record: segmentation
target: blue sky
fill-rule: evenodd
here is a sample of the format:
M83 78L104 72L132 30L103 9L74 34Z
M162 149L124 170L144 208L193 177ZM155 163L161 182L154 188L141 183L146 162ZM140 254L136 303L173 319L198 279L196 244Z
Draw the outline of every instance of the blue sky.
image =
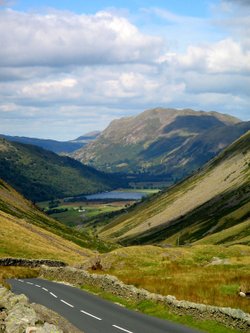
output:
M46 8L55 8L63 10L69 10L73 11L77 13L94 13L100 10L108 8L117 8L124 9L132 11L137 11L143 8L157 7L162 8L168 8L168 10L184 15L203 17L205 17L209 15L210 6L211 2L207 1L187 0L189 1L181 0L156 0L152 1L146 0L133 0L135 1L118 0L114 1L114 0L77 1L70 1L66 0L58 1L23 1L19 0L14 3L12 7L18 10L40 10ZM212 2L216 4L216 1Z
M96 129L104 129L113 119L138 114L146 109L158 106L222 112L238 117L244 120L249 120L250 90L250 4L248 0L195 0L117 1L10 1L0 0L0 114L0 133L67 140Z

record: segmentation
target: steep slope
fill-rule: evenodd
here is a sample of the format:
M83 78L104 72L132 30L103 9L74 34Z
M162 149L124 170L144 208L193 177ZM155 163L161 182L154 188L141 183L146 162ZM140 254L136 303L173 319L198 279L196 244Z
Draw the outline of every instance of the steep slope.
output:
M85 245L89 246L88 240L83 235L75 233L61 225L57 222L49 218L39 211L29 202L25 199L12 188L0 179L0 222L1 226L0 241L0 256L3 257L9 256L31 258L46 258L62 260L71 263L85 259L93 254L90 250L80 247Z
M27 198L36 201L50 200L52 198L76 195L83 193L92 193L110 189L116 186L115 178L104 174L90 167L85 166L78 162L68 157L63 157L51 152L35 146L18 143L9 142L4 139L0 139L0 176L17 190L23 194Z
M194 242L206 238L206 242L219 243L244 243L249 244L250 192L250 130L245 135L227 148L216 158L208 164L199 172L193 176L188 178L170 189L154 196L148 200L115 219L104 228L101 233L102 237L118 240L127 244L150 243L182 244ZM212 238L207 235L217 235Z
M12 142L17 142L27 144L35 145L47 150L49 150L59 154L62 153L71 153L81 148L93 140L96 139L100 132L96 131L97 132L88 133L74 140L68 141L59 141L48 139L42 139L26 137L14 136L0 134L0 137Z
M46 255L46 248L51 249L48 253L53 254L54 250L62 253L71 248L75 253L84 254L91 254L90 249L105 251L109 250L112 246L92 237L85 233L77 231L47 216L34 205L11 187L7 183L0 179L0 206L1 240L0 253L5 253L19 251L32 255L32 248L36 249L37 254L39 254L39 247L44 243L44 247L43 251ZM16 243L20 243L17 248L12 244ZM22 251L21 247L24 247Z
M194 170L200 167L224 148L250 129L250 123L241 123L238 119L215 112L198 112L188 109L182 110L166 109L156 108L158 109L149 110L142 113L135 117L123 118L112 122L107 129L103 131L97 139L73 154L76 159L107 172L125 172L135 174L145 174L153 176L161 175L161 179L165 179L173 182L189 174ZM215 128L217 134L214 138Z

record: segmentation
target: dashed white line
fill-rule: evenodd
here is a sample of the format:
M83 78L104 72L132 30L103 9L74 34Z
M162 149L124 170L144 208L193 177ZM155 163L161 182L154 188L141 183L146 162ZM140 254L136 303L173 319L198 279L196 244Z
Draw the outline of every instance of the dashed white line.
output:
M101 321L102 319L91 314L85 311L81 310L79 311L84 314L94 318Z
M111 325L114 327L122 331L129 333L134 333L123 328L116 325Z
M60 301L65 304L69 306L70 307L74 308L74 306L67 302L61 299Z
M25 282L30 285L35 285L37 287L41 288L45 291L49 292L54 298L58 298L58 296L53 293L48 291L49 290L37 284L33 284L32 282ZM102 320L102 319L90 313L83 310L80 310L80 312L91 317L100 321ZM129 333L133 333L133 332L116 325L112 325L112 327L113 327L124 332ZM72 308L74 308L75 307L71 304L67 302L62 299L60 301L66 305ZM17 280L20 282L24 282L23 280L19 279Z

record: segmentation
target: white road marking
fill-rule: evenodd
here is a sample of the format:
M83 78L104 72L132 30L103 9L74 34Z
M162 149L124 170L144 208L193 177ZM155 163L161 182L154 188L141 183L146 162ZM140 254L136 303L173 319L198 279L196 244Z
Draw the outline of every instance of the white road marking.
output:
M35 286L40 288L41 286L37 284L35 284Z
M31 282L25 282L28 283L26 284L33 285L33 283Z
M43 290L48 292L48 289L47 289L43 287L42 290L43 288Z
M61 299L61 303L62 302L70 307L74 308L74 306L67 302Z
M58 296L51 292L50 293L53 297L58 298Z
M81 310L79 311L84 314L94 318L101 321L102 319L91 314L85 311Z
M129 333L134 333L123 328L116 325L111 325L114 327L122 331Z

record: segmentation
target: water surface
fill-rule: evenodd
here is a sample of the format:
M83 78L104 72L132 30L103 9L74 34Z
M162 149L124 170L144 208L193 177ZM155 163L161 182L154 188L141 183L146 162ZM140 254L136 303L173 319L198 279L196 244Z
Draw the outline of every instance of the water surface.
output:
M144 197L147 196L147 193L141 192L133 192L127 191L129 192L123 191L112 191L110 192L105 192L89 195L88 195L84 197L88 200L140 200Z

